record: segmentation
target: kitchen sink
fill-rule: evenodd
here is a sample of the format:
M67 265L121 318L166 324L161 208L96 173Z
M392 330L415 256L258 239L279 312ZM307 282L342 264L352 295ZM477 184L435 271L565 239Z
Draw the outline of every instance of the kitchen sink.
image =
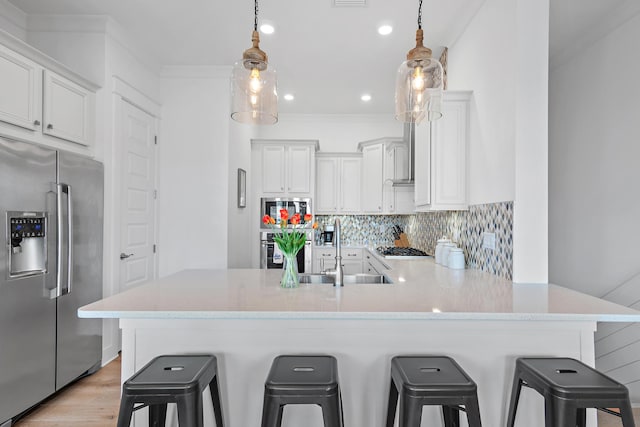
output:
M343 277L343 284L383 284L381 283L389 284L393 283L387 276L374 274L345 274ZM323 274L312 274L304 273L299 275L300 283L305 284L334 284L334 276Z

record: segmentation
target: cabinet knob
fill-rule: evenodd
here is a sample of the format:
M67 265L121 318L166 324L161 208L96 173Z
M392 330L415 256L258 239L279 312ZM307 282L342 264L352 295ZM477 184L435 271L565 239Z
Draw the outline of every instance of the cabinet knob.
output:
M53 130L53 125L52 124L48 124L47 127L47 129L51 130L52 128Z
M284 187L281 187L281 191L284 191Z
M38 120L34 120L33 124L36 126L40 126L41 122Z

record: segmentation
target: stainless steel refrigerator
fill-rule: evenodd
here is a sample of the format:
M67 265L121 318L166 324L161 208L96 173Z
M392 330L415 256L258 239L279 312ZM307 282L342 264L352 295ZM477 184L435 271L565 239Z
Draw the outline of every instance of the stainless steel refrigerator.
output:
M9 426L15 417L79 377L97 370L101 365L102 325L101 319L78 319L77 308L102 298L103 194L104 171L101 163L73 154L0 138L0 240L6 244L0 252L0 427Z

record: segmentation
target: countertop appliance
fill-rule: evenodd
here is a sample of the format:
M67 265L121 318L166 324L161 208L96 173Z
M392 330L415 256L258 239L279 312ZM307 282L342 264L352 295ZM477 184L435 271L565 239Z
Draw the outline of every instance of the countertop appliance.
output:
M387 259L423 259L429 256L428 254L421 250L415 248L405 247L387 247L381 246L376 249L379 255L380 255Z
M0 238L6 245L0 251L0 397L0 426L10 426L22 413L79 377L96 371L101 365L102 341L102 321L98 319L78 319L77 308L102 298L103 196L104 171L101 163L73 154L0 138Z

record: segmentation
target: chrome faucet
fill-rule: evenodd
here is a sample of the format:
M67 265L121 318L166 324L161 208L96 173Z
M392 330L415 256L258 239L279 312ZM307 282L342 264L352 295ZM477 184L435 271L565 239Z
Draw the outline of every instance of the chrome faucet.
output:
M336 218L334 228L334 242L336 247L335 266L334 270L329 270L325 273L329 275L335 276L334 283L335 287L343 287L343 276L344 276L342 263L341 248L341 239L340 220Z

